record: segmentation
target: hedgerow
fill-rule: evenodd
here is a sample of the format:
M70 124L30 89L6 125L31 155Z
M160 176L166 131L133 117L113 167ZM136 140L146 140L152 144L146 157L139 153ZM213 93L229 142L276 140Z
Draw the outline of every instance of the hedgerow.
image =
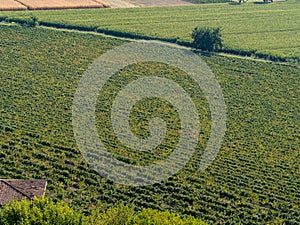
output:
M21 201L13 201L2 208L0 208L0 225L149 225L195 225L205 225L204 222L191 216L182 218L177 214L166 211L162 212L157 210L149 209L145 209L141 212L134 212L134 205L127 206L122 204L119 204L103 212L100 212L104 210L96 207L90 215L85 215L81 212L74 211L66 202L62 201L54 202L53 200L46 198L35 198L31 201L24 199Z

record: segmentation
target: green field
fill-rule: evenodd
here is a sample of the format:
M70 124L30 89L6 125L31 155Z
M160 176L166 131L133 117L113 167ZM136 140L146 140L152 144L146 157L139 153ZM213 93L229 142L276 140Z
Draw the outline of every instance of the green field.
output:
M190 35L194 26L217 26L221 27L224 40L225 49L229 52L255 54L258 56L269 57L276 59L285 58L300 58L300 1L288 1L271 4L258 4L250 3L238 5L232 5L228 3L220 4L203 4L191 6L148 8L89 10L47 11L23 12L0 12L0 16L17 17L23 17L29 14L35 15L40 20L41 24L59 27L73 27L79 29L86 29L97 30L101 32L123 36L134 37L155 38L184 43L190 43L191 39Z
M197 166L209 133L210 118L206 102L200 90L192 89L191 93L201 117L202 130L196 153L190 162L178 174L159 184L143 187L129 187L116 184L102 177L90 168L82 156L75 142L72 127L72 103L77 85L84 72L93 61L105 52L126 42L96 35L39 28L25 28L18 26L0 25L0 80L1 84L0 151L0 178L47 179L49 183L46 196L67 201L73 206L87 211L92 210L94 206L104 204L110 205L120 202L134 202L138 210L147 207L178 212L183 215L191 215L201 218L211 224L221 223L225 224L300 224L299 198L300 194L299 148L300 144L299 127L299 88L300 82L299 67L220 56L202 56L215 74L223 90L228 112L227 130L224 142L216 160L205 172L198 173ZM126 68L114 77L103 93L100 93L97 110L97 123L101 139L106 140L110 151L119 159L132 164L142 164L157 160L169 153L168 148L176 143L177 119L176 111L165 102L161 101L152 103L147 101L136 106L132 113L133 130L140 136L147 135L148 130L147 121L153 115L161 115L170 125L170 132L161 148L156 150L163 154L146 154L141 157L132 153L115 141L107 116L109 104L116 91L130 79L153 74L172 78L186 89L193 88L193 83L184 78L185 74L177 69L163 64L143 63ZM41 16L51 12L38 12ZM95 11L86 10L88 15ZM65 13L74 13L79 11L68 11ZM115 11L126 13L120 9ZM153 110L149 111L148 104Z

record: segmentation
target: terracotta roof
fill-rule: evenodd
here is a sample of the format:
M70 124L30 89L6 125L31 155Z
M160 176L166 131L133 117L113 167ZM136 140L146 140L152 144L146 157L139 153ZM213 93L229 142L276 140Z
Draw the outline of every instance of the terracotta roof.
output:
M40 197L44 195L46 190L47 182L48 181L42 180L8 180L0 179L0 205L2 205L8 203L13 199L18 200L22 200L23 198L32 199L36 196L36 197Z

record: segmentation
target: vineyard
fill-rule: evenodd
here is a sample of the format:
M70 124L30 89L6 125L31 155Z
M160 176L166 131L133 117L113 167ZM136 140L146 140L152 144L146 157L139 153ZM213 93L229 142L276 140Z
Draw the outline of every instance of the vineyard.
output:
M300 79L298 66L263 62L220 56L202 56L215 74L223 90L228 112L227 130L224 142L216 160L205 172L198 173L197 167L208 138L211 122L207 103L200 89L195 89L195 84L187 78L184 72L168 65L149 62L126 67L113 77L99 96L97 108L97 127L110 152L118 159L131 164L147 164L166 157L178 140L178 116L176 110L166 102L156 99L149 99L136 105L132 111L132 128L138 137L147 137L149 130L148 121L152 115L164 118L169 128L164 142L152 153L138 154L127 149L116 140L108 116L111 102L117 91L132 79L153 75L170 78L179 83L192 97L199 112L201 123L200 139L195 153L191 161L176 175L161 183L144 187L128 187L110 182L91 169L80 153L75 141L72 126L72 102L78 83L84 72L94 60L108 50L126 42L115 39L107 38L97 35L37 28L25 28L18 26L0 25L0 80L1 84L0 151L0 178L47 179L49 184L46 195L51 198L65 200L72 205L88 212L98 205L111 205L122 202L136 204L136 211L145 207L162 210L167 209L185 215L192 215L202 219L210 224L284 224L300 224L300 210L299 205L300 193L299 148L300 144L299 127L299 91ZM48 14L39 13L41 21ZM94 11L86 11L87 15L81 15L86 18Z
M189 45L191 41L190 35L194 26L207 26L220 27L224 38L225 50L230 53L244 54L273 59L299 59L300 55L300 29L299 25L300 15L300 1L287 1L274 4L255 4L251 3L239 5L232 5L227 3L221 4L204 4L189 6L149 8L116 9L96 10L98 9L84 10L55 11L17 12L1 12L0 17L17 18L25 17L30 13L38 18L41 25L79 29L82 30L91 30L124 37L161 39L179 43Z

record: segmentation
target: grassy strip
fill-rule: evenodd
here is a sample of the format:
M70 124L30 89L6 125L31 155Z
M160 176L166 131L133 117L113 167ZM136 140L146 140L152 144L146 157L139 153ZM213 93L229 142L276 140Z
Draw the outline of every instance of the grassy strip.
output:
M146 35L143 35L131 32L125 32L97 27L98 26L87 26L64 23L41 21L40 20L39 25L49 27L61 29L61 28L65 29L69 29L81 31L91 31L122 38L127 38L145 40L155 40L168 42L177 44L188 47L192 47L193 46L191 42L183 41L177 38L170 38L150 37ZM300 58L296 57L284 57L279 55L263 53L258 52L255 50L249 50L237 49L226 47L217 52L225 53L242 56L258 58L259 59L264 59L276 62L298 62ZM0 16L0 21L11 22L17 23L21 25L28 25L28 18L25 19L16 17L16 18Z
M115 35L121 37L128 37L138 39L147 39L162 40L179 43L183 45L190 46L192 41L190 34L193 28L197 26L202 26L221 27L221 31L224 39L224 52L251 56L281 61L299 59L300 58L299 33L299 27L296 21L299 21L300 10L300 6L299 2L288 2L260 5L251 3L233 6L229 4L202 4L190 6L149 8L119 9L95 10L97 9L36 11L28 12L0 12L1 16L5 15L14 18L23 18L31 14L38 18L41 23L47 23L57 27L71 27L82 30L94 28L99 31L97 32Z

